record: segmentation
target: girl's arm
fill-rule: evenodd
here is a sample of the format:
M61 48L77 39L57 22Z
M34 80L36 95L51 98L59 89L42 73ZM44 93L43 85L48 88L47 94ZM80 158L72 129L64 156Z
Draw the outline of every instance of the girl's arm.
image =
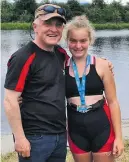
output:
M111 72L108 65L107 61L103 61L105 60L101 61L101 68L103 72L102 73L102 78L104 86L105 92L105 94L109 108L110 108L111 118L115 134L115 138L113 152L116 156L120 156L122 152L124 147L123 148L122 135L121 120L121 116L120 107L117 99L116 92L116 88L115 84L114 77Z

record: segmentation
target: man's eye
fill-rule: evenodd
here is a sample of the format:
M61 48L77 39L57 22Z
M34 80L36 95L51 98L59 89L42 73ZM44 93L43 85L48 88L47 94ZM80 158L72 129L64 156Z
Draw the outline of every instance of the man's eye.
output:
M47 25L51 25L51 22L46 20L45 22L44 20L44 24Z
M57 23L56 24L57 27L62 27L63 23L59 22Z
M48 22L44 24L47 25L48 25L48 26L52 24Z

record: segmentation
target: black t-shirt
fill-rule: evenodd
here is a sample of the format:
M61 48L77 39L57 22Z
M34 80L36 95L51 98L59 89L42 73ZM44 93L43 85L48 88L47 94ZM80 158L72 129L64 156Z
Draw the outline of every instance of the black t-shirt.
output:
M56 46L54 52L50 52L40 49L34 42L29 42L28 44L17 51L12 55L8 62L8 69L5 82L5 88L12 90L19 91L17 92L22 92L23 101L20 107L23 127L25 134L50 134L61 133L65 132L66 128L65 102L65 83L64 68L64 64L68 57L66 53L60 46Z

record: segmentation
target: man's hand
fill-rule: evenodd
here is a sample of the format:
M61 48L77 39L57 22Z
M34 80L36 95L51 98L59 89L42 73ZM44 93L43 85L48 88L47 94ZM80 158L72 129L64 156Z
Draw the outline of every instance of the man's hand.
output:
M31 148L30 143L24 136L23 138L17 139L15 139L15 150L20 156L25 157L30 157L30 152Z
M18 100L19 106L22 102L23 98L20 96L19 95Z
M105 58L100 58L106 60L108 63L109 68L112 74L114 75L113 68L114 70L114 67L112 63L113 62L111 62Z
M113 69L114 67L112 63L108 60L106 61L108 61L108 65L110 70L113 75L114 75Z
M14 134L15 140L15 149L19 154L20 155L24 157L29 157L30 155L30 147L31 149L29 141L26 139L23 128L21 118L21 114L18 100L21 95L21 92L18 92L13 90L5 89L5 94L4 105L6 114L9 121L9 123L12 129L12 133Z

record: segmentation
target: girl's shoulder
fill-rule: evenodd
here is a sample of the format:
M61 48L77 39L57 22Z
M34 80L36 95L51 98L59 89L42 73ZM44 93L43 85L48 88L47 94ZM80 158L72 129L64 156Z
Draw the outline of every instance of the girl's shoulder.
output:
M100 66L101 68L104 67L108 67L108 65L110 61L105 58L100 57L96 56L92 56L95 58L95 64L96 66Z

